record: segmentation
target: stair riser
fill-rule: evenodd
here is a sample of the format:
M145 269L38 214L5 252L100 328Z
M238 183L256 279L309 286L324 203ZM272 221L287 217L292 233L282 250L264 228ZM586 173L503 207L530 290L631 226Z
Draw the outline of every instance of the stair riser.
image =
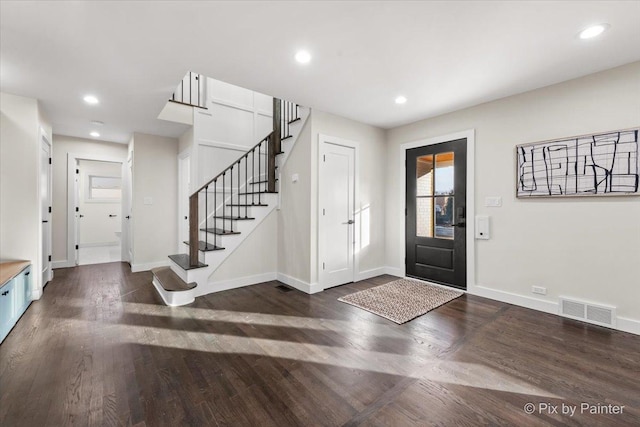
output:
M176 291L166 291L154 276L152 283L163 300L167 306L178 306L185 305L191 303L195 300L194 290Z

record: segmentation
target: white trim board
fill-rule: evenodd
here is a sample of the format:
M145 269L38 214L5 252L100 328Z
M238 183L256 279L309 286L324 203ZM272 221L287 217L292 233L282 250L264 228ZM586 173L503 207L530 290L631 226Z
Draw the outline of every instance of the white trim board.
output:
M400 147L399 154L400 170L402 171L401 188L402 206L406 206L406 151L410 149L466 138L467 142L467 176L466 180L467 188L466 206L467 210L466 221L466 236L467 290L470 291L475 287L475 227L475 129L467 130L431 138L423 139L403 144ZM402 259L406 258L406 242L405 238L406 228L406 218L403 214L401 222L402 228L402 240L401 251ZM406 276L406 265L403 264L401 268L401 277ZM397 267L391 267L397 270Z
M550 314L569 319L558 314L559 303L540 299L486 287L481 285L476 285L473 289L468 291L469 294L486 298ZM600 326L608 329L617 330L634 334L640 335L640 320L617 316L616 321L618 326L614 328L605 326ZM588 322L584 322L580 320L576 321L595 326Z
M319 283L309 283L282 273L277 273L277 280L291 287L308 294L314 294L323 291L323 289Z
M255 275L223 280L213 281L209 281L209 288L216 287L213 291L206 294L207 295L219 292L253 285L276 280L277 273L273 272L263 273Z

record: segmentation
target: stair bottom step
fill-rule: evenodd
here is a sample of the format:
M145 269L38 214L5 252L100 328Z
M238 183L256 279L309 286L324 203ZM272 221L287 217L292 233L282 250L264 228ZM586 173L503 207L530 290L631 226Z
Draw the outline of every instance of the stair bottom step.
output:
M170 267L161 267L159 268L155 268L151 270L158 282L165 291L171 292L175 292L191 290L197 286L196 283L187 283L182 280L176 273L172 271Z
M185 270L188 270L206 267L209 266L198 261L197 265L192 266L190 260L190 256L187 254L176 254L174 255L169 255L169 258L178 265Z

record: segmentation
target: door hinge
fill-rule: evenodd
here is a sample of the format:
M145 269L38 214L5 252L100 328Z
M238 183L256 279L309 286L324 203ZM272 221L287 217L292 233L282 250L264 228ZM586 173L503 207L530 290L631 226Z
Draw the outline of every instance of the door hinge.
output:
M50 156L48 160L50 165L52 164L52 159Z
M325 264L323 261L323 270L325 270Z
M322 211L323 212L323 216L326 215L324 207Z
M323 162L326 162L326 155L323 155Z
M48 208L48 212L51 213L52 212L52 208L50 205Z
M75 245L75 249L78 250L79 250L79 245Z
M407 212L408 212L406 207L405 210L405 216L407 216Z
M51 262L52 261L52 257L50 254L48 257L48 261Z

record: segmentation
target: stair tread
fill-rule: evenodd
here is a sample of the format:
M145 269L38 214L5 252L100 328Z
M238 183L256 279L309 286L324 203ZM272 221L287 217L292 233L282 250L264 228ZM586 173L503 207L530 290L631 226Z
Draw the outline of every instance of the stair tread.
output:
M253 192L247 192L237 193L240 195L245 195L262 194L276 194L279 192L275 191L255 191Z
M211 227L207 228L201 228L200 231L204 231L210 233L218 235L233 235L240 234L240 232L236 231L227 230L215 227Z
M187 283L182 280L176 273L172 271L170 267L159 267L151 270L160 285L167 291L172 292L190 290L196 287L198 285L195 282L191 283Z
M228 204L225 206L234 207L267 207L270 205L266 204Z
M190 266L190 256L187 254L175 254L173 255L169 255L169 258L178 265L185 270L188 270L206 267L209 266L198 261L198 266Z
M204 241L199 241L198 244L199 250L205 252L220 250L224 250L226 248L217 246L216 245L212 243L208 243ZM190 245L189 241L184 241L185 244Z

